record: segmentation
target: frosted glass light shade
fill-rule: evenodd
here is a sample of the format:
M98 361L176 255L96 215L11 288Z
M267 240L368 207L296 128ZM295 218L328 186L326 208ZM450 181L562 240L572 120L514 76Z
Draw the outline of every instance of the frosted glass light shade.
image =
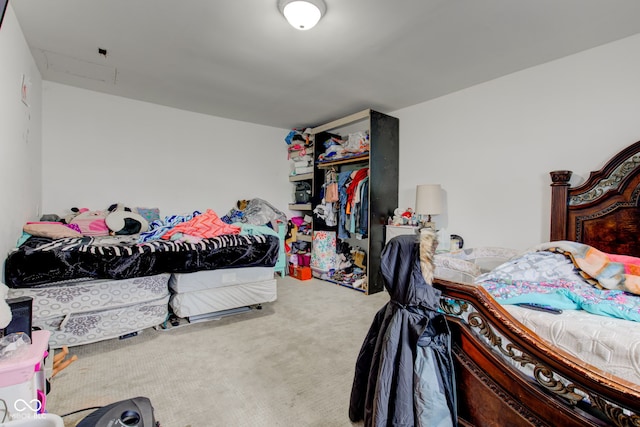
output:
M442 192L441 185L437 184L426 184L416 186L416 196L415 213L421 215L436 215L441 214L443 210L442 201Z
M314 27L318 22L324 13L326 8L322 0L296 0L292 1L288 0L280 0L278 4L279 8L289 23L295 28L299 30L308 30Z

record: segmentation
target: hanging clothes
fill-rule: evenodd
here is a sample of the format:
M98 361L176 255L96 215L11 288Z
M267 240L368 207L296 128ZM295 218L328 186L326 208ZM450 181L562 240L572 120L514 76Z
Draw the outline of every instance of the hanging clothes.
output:
M358 188L354 197L354 204L356 208L352 215L354 216L356 226L354 231L358 239L363 239L368 237L368 225L369 205L368 201L369 187L369 177L367 176L358 183Z
M401 235L390 240L385 246L381 255L381 271L390 300L375 316L358 356L350 399L349 416L353 423L364 419L364 426L425 427L457 427L457 417L453 361L451 355L451 336L443 314L438 312L440 292L425 281L420 265L419 239L429 238L436 242L435 232L427 232L419 237L415 235ZM433 268L432 262L425 262L429 268ZM423 255L423 260L432 259Z
M325 173L325 181L323 185L324 189L324 201L330 203L334 203L339 201L337 174L336 170L333 168L329 168Z
M368 176L369 168L363 168L352 172L351 177L351 181L347 189L347 200L346 213L350 214L353 201L354 194L355 194L359 184L361 180Z
M347 191L348 186L350 182L351 176L351 171L343 171L338 174L339 208L339 212L338 216L339 220L338 229L338 238L343 239L348 239L350 236L347 226L347 217L346 213L347 199L348 198Z

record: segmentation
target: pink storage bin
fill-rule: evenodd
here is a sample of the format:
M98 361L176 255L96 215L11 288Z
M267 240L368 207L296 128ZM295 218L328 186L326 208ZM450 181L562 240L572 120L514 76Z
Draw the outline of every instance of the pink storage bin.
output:
M6 360L0 360L0 387L6 387L28 381L33 377L36 371L40 368L40 364L47 350L50 332L41 330L32 332L32 342L27 354L21 357L13 358Z
M311 256L310 254L301 254L299 255L298 256L298 262L299 266L304 267L308 267L310 266Z

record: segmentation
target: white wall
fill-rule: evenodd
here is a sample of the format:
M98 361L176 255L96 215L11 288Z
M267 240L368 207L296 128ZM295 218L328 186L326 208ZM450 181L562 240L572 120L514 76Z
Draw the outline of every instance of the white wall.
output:
M400 187L399 202L401 208L414 207L416 184L441 183L445 193L447 212L434 218L438 226L465 237L466 247L483 246L504 246L522 249L549 239L550 191L549 171L563 169L574 170L573 184L582 182L592 170L600 169L605 161L621 149L640 140L640 34L632 37L500 78L450 95L391 113L400 119Z
M42 83L10 5L0 33L0 164L3 220L0 225L0 243L4 251L14 245L24 221L38 217L40 212L63 213L72 206L100 209L118 201L129 205L159 206L164 214L211 208L223 215L238 198L263 197L285 212L292 188L287 183L288 167L283 139L289 131L207 116L45 82L42 96L43 164L40 172L40 95ZM488 82L435 100L393 112L400 120L400 208L414 206L415 184L441 183L446 193L446 213L435 218L438 226L463 236L468 246L508 246L522 249L548 239L550 190L548 171L567 168L575 172L574 184L579 182L620 149L640 139L640 35L632 37ZM20 101L19 90L22 73L31 79L29 109ZM42 210L40 204L40 173L42 173Z
M25 221L38 219L41 196L41 78L18 23L10 3L0 29L0 211L0 256L3 261L5 254L16 244ZM29 83L27 95L27 105L22 102L21 89L23 74Z
M160 207L161 216L211 208L221 216L228 212L238 199L262 198L286 213L291 191L287 185L289 169L284 138L289 130L269 127L214 117L104 94L46 81L43 90L43 212L62 214L72 207L86 207L90 209L106 209L111 203L122 203L131 207Z

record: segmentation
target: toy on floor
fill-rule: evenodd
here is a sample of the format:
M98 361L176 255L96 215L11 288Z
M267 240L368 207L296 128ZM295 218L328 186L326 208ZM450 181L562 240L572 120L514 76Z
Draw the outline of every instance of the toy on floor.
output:
M67 359L66 358L69 354L67 346L63 346L60 353L54 355L53 360L53 366L52 379L58 373L67 367L72 363L78 359L77 355L74 355Z

